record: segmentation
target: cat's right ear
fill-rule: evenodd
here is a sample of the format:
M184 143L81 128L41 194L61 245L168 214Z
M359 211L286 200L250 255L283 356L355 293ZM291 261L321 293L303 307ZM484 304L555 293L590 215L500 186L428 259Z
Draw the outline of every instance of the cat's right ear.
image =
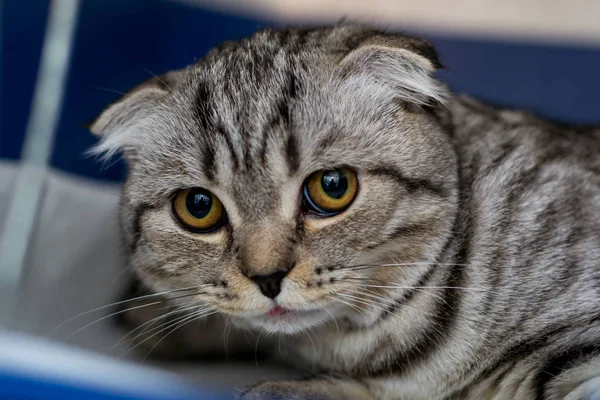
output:
M154 77L133 88L108 106L87 126L92 133L100 138L100 142L88 153L95 155L100 155L107 160L118 153L130 153L134 151L139 137L142 123L150 117L157 106L173 89L177 82L179 72L170 72L161 76Z
M352 76L367 79L375 83L393 88L395 96L415 105L424 105L443 104L447 97L447 89L432 76L436 70L442 67L433 45L426 40L405 35L385 32L358 25L341 26L339 28L341 37L346 36L346 45L349 51L338 64L345 76Z

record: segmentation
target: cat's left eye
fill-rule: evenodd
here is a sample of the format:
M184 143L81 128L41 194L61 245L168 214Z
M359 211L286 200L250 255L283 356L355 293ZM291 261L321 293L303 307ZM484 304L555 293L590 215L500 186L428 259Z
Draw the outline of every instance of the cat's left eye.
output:
M331 216L339 213L349 207L356 196L358 189L358 178L355 172L348 168L341 168L329 170L321 170L314 173L306 180L303 190L305 207L310 211L322 216Z
M177 220L188 230L199 233L207 233L216 230L226 222L226 214L223 206L220 200L211 192L202 188L191 188L193 189L182 190L177 193L173 201L173 212Z

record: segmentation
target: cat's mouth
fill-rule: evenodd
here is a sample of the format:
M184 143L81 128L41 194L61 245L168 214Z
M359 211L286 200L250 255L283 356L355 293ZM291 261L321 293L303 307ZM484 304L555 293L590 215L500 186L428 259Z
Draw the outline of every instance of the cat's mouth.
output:
M315 310L296 310L288 309L277 305L272 308L266 313L267 318L274 318L272 319L281 318L288 318L293 319L294 317L309 316L315 313Z
M327 314L323 315L322 310L314 309L307 310L305 309L292 309L283 307L279 305L275 305L266 312L245 319L256 327L265 329L270 332L292 333L296 333L305 329L322 323Z
M272 317L274 317L282 315L288 312L289 310L279 306L276 306L267 312L267 316Z

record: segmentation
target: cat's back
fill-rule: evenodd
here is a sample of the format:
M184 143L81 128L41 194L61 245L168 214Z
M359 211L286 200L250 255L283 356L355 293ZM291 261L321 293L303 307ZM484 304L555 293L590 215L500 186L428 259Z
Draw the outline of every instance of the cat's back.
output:
M521 335L521 343L525 343L554 329L593 322L598 328L596 340L600 339L600 314L597 305L600 300L600 129L565 127L550 123L523 112L495 108L466 97L457 97L450 105L453 124L451 132L459 160L463 211L468 222L468 259L474 279L489 290L485 301L470 312L489 317L488 334L492 336ZM517 346L510 339L505 342Z
M549 222L558 218L567 223L571 215L572 223L579 225L589 224L596 226L600 225L600 194L600 125L596 127L563 126L549 122L522 111L493 107L465 96L457 96L450 105L452 122L450 130L459 162L461 190L475 213L483 213L491 207L493 211L506 210L504 217L519 214L524 218L516 222L522 223L535 216L536 222ZM588 232L599 237L600 231Z
M450 120L445 121L457 152L462 199L459 212L467 227L462 243L469 271L470 287L484 288L484 294L466 308L464 318L478 320L487 357L473 377L477 383L502 366L514 364L516 373L527 370L535 359L552 361L556 355L597 345L600 340L600 179L600 127L586 128L563 126L545 121L525 112L492 107L467 97L457 96L449 106ZM489 353L489 343L494 343L494 350Z
M539 118L528 112L492 106L464 95L460 95L453 98L448 108L451 120L447 122L463 167L467 164L475 178L482 178L493 172L498 172L504 168L527 163L540 167L544 165L559 164L572 169L582 168L600 178L600 125L583 127L559 125Z

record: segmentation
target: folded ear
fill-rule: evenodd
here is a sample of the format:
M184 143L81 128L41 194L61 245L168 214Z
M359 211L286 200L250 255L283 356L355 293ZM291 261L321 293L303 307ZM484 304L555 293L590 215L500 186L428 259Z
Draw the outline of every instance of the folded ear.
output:
M350 34L346 42L350 50L340 63L344 75L362 75L379 83L392 87L397 96L408 102L420 105L431 105L437 103L444 103L447 95L445 87L432 76L435 70L442 67L433 45L426 40L398 34L391 34L358 26L355 30L346 31Z
M111 158L115 153L131 151L135 146L137 134L139 130L134 128L153 115L156 108L169 94L177 84L179 79L179 72L175 71L160 76L154 77L138 85L112 103L105 109L88 126L92 133L101 138L101 142L92 149L89 154L98 155L102 154L106 158Z

